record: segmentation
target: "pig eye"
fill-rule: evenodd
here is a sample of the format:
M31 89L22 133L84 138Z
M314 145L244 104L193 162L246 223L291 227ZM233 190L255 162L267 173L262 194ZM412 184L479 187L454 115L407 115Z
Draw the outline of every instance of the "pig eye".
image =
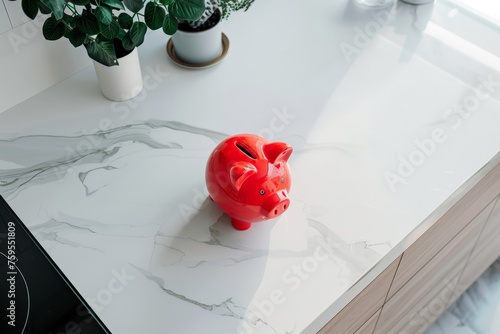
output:
M281 183L284 183L285 182L285 178L281 178Z
M265 190L260 190L260 195L264 195L265 194Z

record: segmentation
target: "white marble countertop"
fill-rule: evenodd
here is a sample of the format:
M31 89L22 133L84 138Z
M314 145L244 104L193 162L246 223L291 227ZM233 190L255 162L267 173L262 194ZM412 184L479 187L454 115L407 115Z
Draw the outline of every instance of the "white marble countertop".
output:
M175 66L165 55L166 37L160 32L150 33L139 51L147 88L135 99L125 103L109 102L100 95L92 66L0 114L0 192L113 333L315 333L432 224L500 159L500 30L497 19L463 1L441 1L419 8L397 2L393 8L375 11L359 9L351 1L287 0L257 1L247 13L235 13L222 29L232 41L228 57L215 67L194 71ZM290 209L277 220L256 224L244 232L233 230L227 217L206 198L204 175L206 159L217 143L228 135L247 132L290 143L295 149L289 162L293 177Z

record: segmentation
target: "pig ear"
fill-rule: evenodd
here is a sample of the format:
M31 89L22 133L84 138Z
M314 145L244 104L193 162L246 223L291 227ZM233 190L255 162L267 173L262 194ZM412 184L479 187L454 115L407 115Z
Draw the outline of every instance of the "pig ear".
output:
M265 157L273 164L274 164L280 161L287 161L292 153L293 149L290 145L282 142L274 142L263 145L263 149Z
M237 162L231 167L230 172L230 176L232 185L239 191L246 179L257 172L257 170L255 166L249 163L245 162Z

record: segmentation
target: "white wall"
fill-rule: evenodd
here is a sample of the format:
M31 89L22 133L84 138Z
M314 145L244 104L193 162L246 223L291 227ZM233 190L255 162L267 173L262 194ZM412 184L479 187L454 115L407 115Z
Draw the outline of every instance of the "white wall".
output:
M82 47L74 49L67 39L62 39L58 41L46 41L43 37L41 30L45 16L39 16L32 21L25 17L21 9L21 0L13 1L3 0L0 4L0 113L33 96L89 66L91 62L86 54L86 50Z
M16 27L24 23L26 23L30 21L30 19L26 16L22 10L21 5L21 0L10 1L8 0L3 0L6 9L8 13L9 19L12 25L12 27Z
M12 27L11 23L7 14L6 8L5 7L3 3L0 3L0 34L5 32L11 29Z

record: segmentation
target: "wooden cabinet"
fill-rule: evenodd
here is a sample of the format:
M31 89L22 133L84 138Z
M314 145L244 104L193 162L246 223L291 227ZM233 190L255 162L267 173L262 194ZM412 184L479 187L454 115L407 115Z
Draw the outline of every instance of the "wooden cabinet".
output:
M426 264L398 291L384 304L375 333L385 334L396 333L416 333L425 328L423 324L428 317L426 308L436 294L445 289L450 291L450 295L455 290L456 278L464 268L467 259L481 231L483 221L477 220L470 224L462 231L435 256ZM448 305L449 299L439 301Z
M364 325L353 334L369 334L373 333L374 330L379 316L381 311L381 309L380 309L367 321L366 321Z
M489 218L484 227L464 270L456 288L456 295L463 293L500 255L500 198L495 198L497 199L491 203L496 204L490 214Z
M327 324L318 332L319 334L353 333L362 327L364 323L370 320L376 312L383 305L393 278L401 258L398 258L359 294ZM372 322L377 320L371 319ZM366 327L363 332L366 332Z
M495 204L490 214L487 222L485 225L480 237L474 250L470 258L475 258L484 248L488 247L492 244L495 244L494 241L500 233L500 201L497 197L491 204L491 205ZM497 245L500 250L500 245L497 244Z
M398 290L426 264L437 254L466 226L473 221L477 224L483 224L487 219L489 215L488 210L483 210L497 195L500 188L500 169L498 165L493 171L488 174L430 228L405 251L402 258L401 263L389 293L389 298L393 296Z
M366 334L410 334L423 333L469 285L473 283L500 255L500 165L497 165L458 201L455 205L403 252L404 253L359 294L326 325L318 332L321 334L333 333Z
M500 226L495 217L500 216L500 209L495 205L500 191L500 165L498 165L483 178L445 214L404 252L386 301L380 314L374 333L379 334L410 334L423 333L464 290L462 286L466 283L472 283L477 277L473 273L482 273L499 255L500 248L492 242L499 242L491 236L500 232ZM473 257L474 254L482 254L481 261ZM485 244L483 251L477 249Z

